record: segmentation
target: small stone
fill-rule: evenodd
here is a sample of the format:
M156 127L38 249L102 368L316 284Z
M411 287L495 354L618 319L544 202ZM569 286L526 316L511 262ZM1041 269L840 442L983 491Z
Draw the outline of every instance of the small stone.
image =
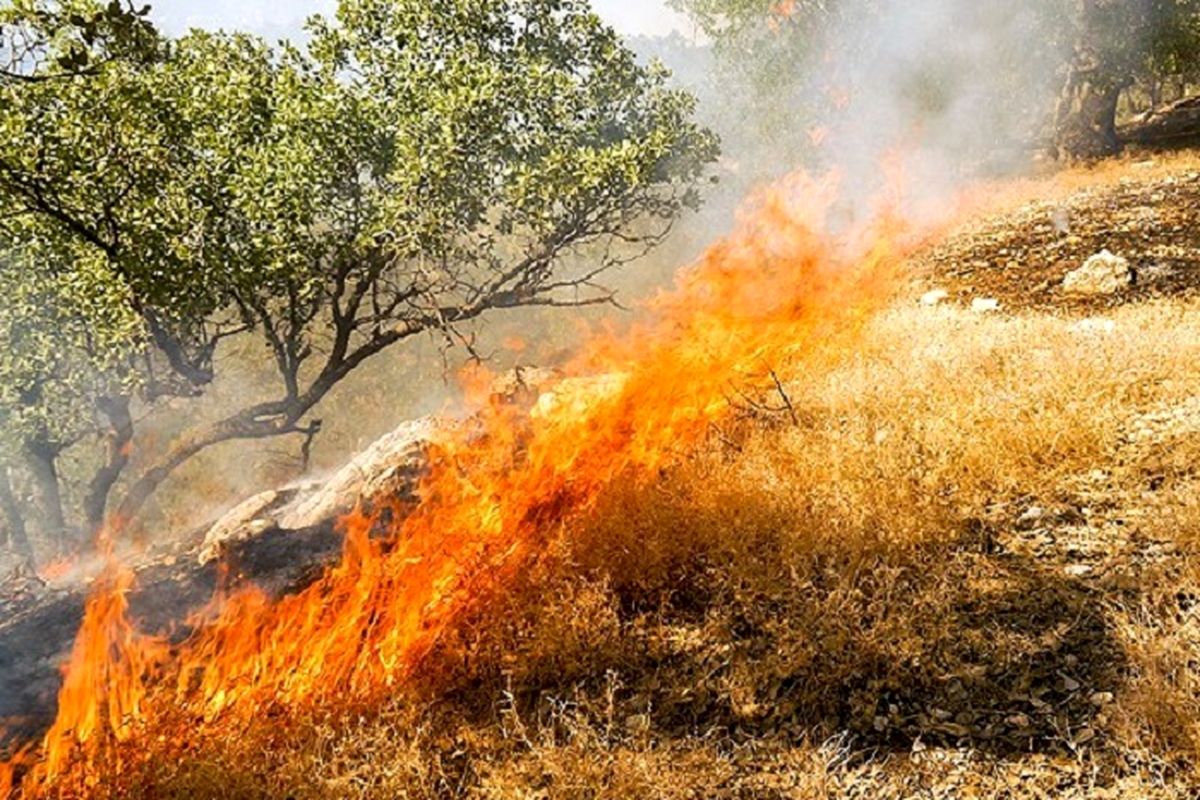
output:
M998 300L990 298L977 298L972 302L971 309L976 313L991 313L999 310L1001 304Z
M1064 572L1071 577L1082 577L1091 573L1094 569L1090 565L1082 564L1075 564L1065 567Z
M920 299L920 304L927 307L931 307L936 306L949 297L949 293L945 290L941 289L935 289L923 294Z
M1068 676L1063 676L1063 687L1066 692L1075 692L1080 688L1080 684L1075 680Z
M1074 744L1081 745L1088 743L1095 737L1095 731L1090 728L1084 728L1077 732L1074 738Z
M1038 506L1031 506L1018 518L1017 523L1021 525L1029 525L1041 519L1044 515L1044 510Z
M1092 694L1089 699L1092 705L1101 707L1111 704L1114 700L1114 696L1112 692L1103 691L1101 692L1097 692Z
M1115 332L1116 324L1113 320L1101 318L1086 318L1071 325L1070 329L1072 332L1084 335L1110 335Z
M1059 207L1052 210L1050 216L1051 222L1057 232L1061 234L1068 234L1070 231L1070 212L1065 208Z
M1090 258L1079 268L1065 276L1062 286L1066 292L1081 295L1112 295L1132 285L1134 281L1134 273L1127 259L1113 254L1106 249Z
M1030 727L1031 721L1025 714L1019 713L1008 716L1005 721L1011 726L1018 728L1026 728Z
M946 722L938 725L937 730L950 736L957 738L964 738L971 735L971 729L964 725L951 722Z

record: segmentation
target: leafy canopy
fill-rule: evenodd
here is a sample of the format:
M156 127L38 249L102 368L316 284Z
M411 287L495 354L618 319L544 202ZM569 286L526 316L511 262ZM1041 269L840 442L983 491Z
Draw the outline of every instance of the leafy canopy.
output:
M422 330L463 338L458 327L492 310L527 305L574 305L611 299L596 277L659 242L681 212L698 204L697 184L718 150L714 136L693 123L694 99L668 87L663 69L643 66L582 0L342 0L335 19L314 18L310 47L271 46L252 36L199 31L118 57L97 59L97 69L59 74L76 37L44 34L45 54L28 75L55 79L0 82L0 241L5 279L20 288L0 313L0 329L23 331L3 363L2 414L34 419L64 448L71 440L60 420L94 419L96 397L136 393L141 401L199 393L212 378L217 347L230 336L253 330L278 368L276 395L186 439L166 460L165 472L217 440L293 432L329 389L370 356ZM73 386L49 401L26 390L47 375ZM43 20L19 2L1 13L32 28ZM77 0L82 21L110 7Z

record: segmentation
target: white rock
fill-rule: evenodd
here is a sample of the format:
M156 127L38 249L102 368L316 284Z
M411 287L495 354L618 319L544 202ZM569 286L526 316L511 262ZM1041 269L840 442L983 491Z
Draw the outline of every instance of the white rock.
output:
M217 557L223 544L227 542L243 540L254 536L272 526L275 521L270 512L288 498L280 490L269 490L253 496L233 508L212 525L206 533L202 547L198 555L199 563L204 564Z
M1031 524L1041 519L1044 515L1044 510L1038 506L1031 506L1017 519L1018 524Z
M1001 304L998 300L990 298L976 298L972 303L971 310L976 313L991 313L999 310Z
M1079 268L1068 274L1063 281L1063 289L1068 293L1093 296L1114 294L1131 286L1134 280L1133 271L1127 259L1113 254L1106 249L1090 258Z
M920 304L924 306L931 307L936 306L949 297L949 293L945 290L941 289L935 289L923 294L920 299Z
M302 529L342 515L352 510L360 500L368 500L385 492L401 493L413 489L425 464L426 447L436 435L440 423L433 417L426 417L405 423L379 439L339 470L315 492L293 504L280 515L279 526L288 529Z
M1087 318L1074 323L1070 328L1073 332L1085 335L1110 335L1116 330L1116 324L1113 320L1104 318Z

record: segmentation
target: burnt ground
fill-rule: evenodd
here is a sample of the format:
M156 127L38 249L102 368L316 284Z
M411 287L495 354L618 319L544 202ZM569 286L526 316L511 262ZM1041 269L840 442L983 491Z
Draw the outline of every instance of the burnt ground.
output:
M54 718L61 666L69 652L82 617L89 586L83 581L59 589L28 576L16 576L0 586L0 720L4 721L3 734L23 738L44 728ZM340 553L342 537L329 525L297 531L269 531L250 540L231 543L226 557L229 570L225 579L231 587L246 579L274 596L299 589L316 578ZM188 633L180 622L211 600L219 582L217 561L200 566L192 552L182 551L153 557L136 570L136 585L129 597L130 615L144 632L179 639Z
M1200 171L1183 170L1164 173L1154 161L1144 161L1125 168L1117 180L1083 188L1057 201L1033 201L1013 211L991 215L967 224L917 258L915 266L927 287L947 290L953 299L968 305L976 298L995 298L1010 310L1062 310L1093 314L1114 306L1164 296L1190 296L1200 293ZM1136 273L1135 285L1127 291L1106 297L1076 297L1062 291L1062 278L1104 248L1129 260Z

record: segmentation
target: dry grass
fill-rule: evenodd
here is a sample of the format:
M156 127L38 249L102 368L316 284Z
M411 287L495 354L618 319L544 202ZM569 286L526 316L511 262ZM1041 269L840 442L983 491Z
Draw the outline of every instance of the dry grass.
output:
M614 488L595 517L525 571L521 584L465 622L427 668L427 681L387 709L282 728L269 724L230 743L197 743L194 756L112 791L152 797L805 798L894 797L1194 797L1200 790L1200 473L1200 303L1163 302L1116 309L1111 333L1081 330L1075 320L1044 315L988 316L902 305L875 321L859 350L833 369L793 375L786 388L799 418L750 410L688 463L651 486Z

